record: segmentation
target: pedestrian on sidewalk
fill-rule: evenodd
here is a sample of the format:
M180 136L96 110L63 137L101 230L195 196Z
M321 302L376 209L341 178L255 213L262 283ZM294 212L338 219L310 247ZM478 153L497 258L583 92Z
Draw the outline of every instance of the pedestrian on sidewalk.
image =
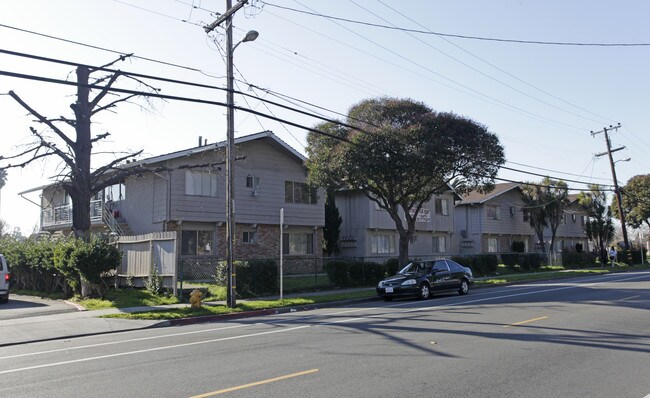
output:
M614 246L612 246L609 251L609 258L611 261L611 266L614 267L617 257L617 251Z

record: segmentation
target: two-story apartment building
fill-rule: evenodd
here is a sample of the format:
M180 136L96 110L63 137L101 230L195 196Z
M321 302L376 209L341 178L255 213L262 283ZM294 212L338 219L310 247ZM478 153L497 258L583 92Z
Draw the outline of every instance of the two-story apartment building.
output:
M354 257L375 258L379 261L398 256L399 235L394 222L388 213L371 200L361 190L340 190L335 193L335 201L343 222L340 227L340 257ZM451 240L454 224L454 213L453 209L455 194L450 191L444 194L435 196L422 207L416 222L415 231L409 246L409 256L414 257L429 258L433 256L450 256Z
M126 167L141 167L151 171L127 178L123 183L98 194L93 202L93 227L99 232L113 218L117 219L120 229L135 234L170 231L177 231L180 238L180 256L225 256L225 182L225 141L153 157L129 163ZM234 169L235 213L235 257L240 258L278 258L280 253L280 210L284 208L283 253L289 255L314 256L321 254L322 230L324 223L324 201L322 193L306 185L305 157L269 131L235 138L236 160ZM71 224L71 205L60 187L52 185L43 188L41 229L50 232L69 231Z
M512 242L517 241L524 242L525 252L532 252L539 251L538 239L528 220L528 212L522 197L521 184L514 183L495 184L495 189L487 193L481 193L474 191L465 196L455 207L455 232L452 248L461 254L502 253L512 251ZM570 248L574 248L577 243L582 244L584 249L588 249L584 227L587 214L578 204L576 195L569 195L569 204L565 210L562 224L558 228L556 232L555 251L560 251ZM548 251L551 238L551 231L547 228L544 234L544 239Z

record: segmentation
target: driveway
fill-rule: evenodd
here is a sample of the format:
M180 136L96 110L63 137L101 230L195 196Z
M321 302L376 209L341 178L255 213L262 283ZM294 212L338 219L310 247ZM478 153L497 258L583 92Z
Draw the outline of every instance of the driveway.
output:
M0 320L12 319L69 312L74 312L78 310L75 307L60 300L43 299L38 297L11 294L8 304L0 304Z

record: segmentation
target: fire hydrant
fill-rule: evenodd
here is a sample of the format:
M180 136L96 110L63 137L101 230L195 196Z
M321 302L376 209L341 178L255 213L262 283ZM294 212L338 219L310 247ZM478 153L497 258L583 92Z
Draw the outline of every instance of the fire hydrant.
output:
M200 290L196 289L190 293L190 301L189 299L192 308L201 308L203 294Z

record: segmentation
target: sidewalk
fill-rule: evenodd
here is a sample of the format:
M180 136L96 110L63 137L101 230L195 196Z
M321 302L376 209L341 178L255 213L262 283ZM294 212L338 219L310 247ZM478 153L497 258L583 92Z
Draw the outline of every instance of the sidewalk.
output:
M161 321L134 320L107 318L100 318L101 316L110 314L139 312L171 308L188 307L188 303L150 307L144 306L118 309L114 308L91 311L86 311L79 307L77 312L71 312L20 318L0 320L0 347L43 341L127 331L213 321L219 319L230 319L295 311L290 307L278 309L253 311L203 317ZM305 297L364 290L374 290L374 288L363 288L359 289L346 289L297 294L284 295L285 298L296 297ZM226 304L222 302L206 302L205 305ZM341 302L334 302L320 305L341 305ZM262 298L271 300L280 299L276 296Z

